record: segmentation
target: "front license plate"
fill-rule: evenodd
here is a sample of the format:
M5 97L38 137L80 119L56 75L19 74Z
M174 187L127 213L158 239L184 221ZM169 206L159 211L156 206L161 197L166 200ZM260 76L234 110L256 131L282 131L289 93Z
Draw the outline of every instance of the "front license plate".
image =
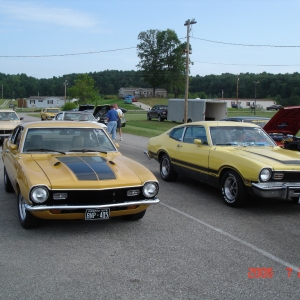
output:
M85 220L100 220L109 219L110 211L110 209L108 208L104 209L86 209L85 216Z

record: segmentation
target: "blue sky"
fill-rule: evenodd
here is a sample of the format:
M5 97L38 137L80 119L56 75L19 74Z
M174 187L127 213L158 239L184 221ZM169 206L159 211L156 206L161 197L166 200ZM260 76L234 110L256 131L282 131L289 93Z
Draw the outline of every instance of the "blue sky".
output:
M190 42L193 50L190 58L195 63L189 67L192 76L228 73L236 74L243 73L258 73L265 72L274 74L300 72L300 43L299 39L300 21L300 0L83 0L47 0L0 0L0 73L17 74L23 73L38 78L50 78L72 73L97 72L107 70L137 70L138 59L136 47L139 42L137 38L140 32L152 29L163 30L172 29L182 41L186 41L187 27L183 24L189 19L195 19L196 23L191 27Z

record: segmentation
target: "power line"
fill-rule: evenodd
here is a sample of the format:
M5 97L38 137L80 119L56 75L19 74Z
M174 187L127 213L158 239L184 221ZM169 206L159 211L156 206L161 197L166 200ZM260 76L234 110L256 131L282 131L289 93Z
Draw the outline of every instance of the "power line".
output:
M260 65L252 64L234 64L220 63L210 62L194 61L194 63L212 64L218 65L222 65L237 66L254 66L271 67L287 67L296 66L300 66L300 64L284 65L286 64L278 65L270 65L264 64Z
M0 55L0 58L36 58L53 57L74 56L83 55L87 55L103 53L108 52L122 51L130 49L135 49L138 47L126 47L128 48L123 48L106 50L89 52L73 53L60 54L38 55ZM207 42L214 43L229 45L237 46L252 47L260 47L291 48L299 48L300 46L296 45L268 45L250 44L234 43L228 42L224 42L211 40L199 38L191 36L192 39L195 39ZM181 38L179 39L183 39L185 38ZM277 65L280 66L282 65Z
M222 44L238 46L251 47L270 47L287 48L299 48L300 46L296 45L267 45L251 44L233 43L228 42L224 42L216 41L205 39L193 37L190 38L201 40L207 42Z
M129 48L124 48L108 50L99 51L91 52L75 53L65 54L47 55L26 55L10 56L6 56L0 55L0 58L34 58L49 57L53 57L70 56L85 55L102 53L105 52L109 52L120 51L137 48L138 47L127 47Z

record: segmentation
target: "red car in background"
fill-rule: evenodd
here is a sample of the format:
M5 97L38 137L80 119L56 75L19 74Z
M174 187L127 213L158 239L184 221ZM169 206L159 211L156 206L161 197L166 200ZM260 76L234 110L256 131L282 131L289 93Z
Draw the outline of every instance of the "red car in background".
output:
M281 146L286 149L295 150L300 151L300 137L296 136L300 129L300 106L292 106L286 107L280 109L270 120L263 128L272 138L277 144L277 145Z

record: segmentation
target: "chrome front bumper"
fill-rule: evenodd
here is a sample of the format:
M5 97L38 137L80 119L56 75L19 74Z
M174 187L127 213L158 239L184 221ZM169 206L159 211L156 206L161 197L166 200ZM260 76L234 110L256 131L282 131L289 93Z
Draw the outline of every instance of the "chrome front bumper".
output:
M299 198L300 196L300 183L276 183L273 182L269 183L252 183L252 188L255 195L265 198L275 198L288 199L292 197Z
M137 205L147 205L156 204L160 202L161 201L157 198L150 200L144 200L136 201L121 203L110 204L102 205L88 205L84 206L82 205L78 206L58 205L49 206L45 205L39 205L33 206L26 204L25 205L26 210L31 211L38 211L59 210L68 210L89 209L97 209L106 208L119 207L123 207Z

